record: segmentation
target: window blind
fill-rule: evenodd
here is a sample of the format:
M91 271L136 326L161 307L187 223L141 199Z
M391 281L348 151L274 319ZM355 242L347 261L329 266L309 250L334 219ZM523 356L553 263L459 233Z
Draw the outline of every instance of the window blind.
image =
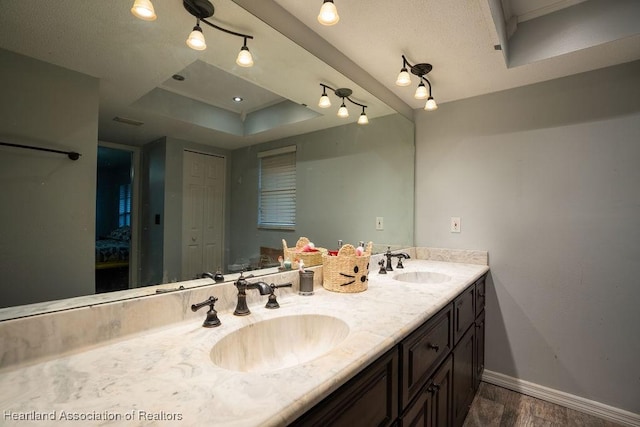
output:
M296 162L295 151L271 155L260 153L259 198L258 226L266 228L279 228L294 229L296 219Z
M122 184L119 188L119 226L130 226L131 216L131 203L132 199L131 188L131 184Z

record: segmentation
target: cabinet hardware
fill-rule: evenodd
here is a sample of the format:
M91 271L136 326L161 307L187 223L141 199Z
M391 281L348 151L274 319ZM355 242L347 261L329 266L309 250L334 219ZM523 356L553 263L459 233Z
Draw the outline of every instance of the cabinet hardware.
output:
M436 345L429 343L428 342L427 347L430 349L436 350L434 351L437 352L439 351L439 345L436 344Z

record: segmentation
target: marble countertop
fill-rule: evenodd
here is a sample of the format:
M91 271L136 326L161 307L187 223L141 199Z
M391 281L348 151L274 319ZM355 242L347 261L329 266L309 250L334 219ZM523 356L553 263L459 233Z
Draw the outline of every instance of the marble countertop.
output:
M406 260L404 269L380 275L375 271L370 272L368 291L352 294L336 293L317 288L313 296L285 295L279 298L281 309L267 310L263 304L250 306L250 316L238 317L229 312L218 313L223 326L211 329L201 327L206 309L197 322L193 319L70 355L0 373L0 425L24 425L24 419L35 420L35 425L60 425L66 422L79 422L83 425L166 425L279 426L293 421L393 346L448 303L465 288L488 270L486 265L420 260ZM322 314L340 318L349 325L349 335L330 352L297 366L264 373L246 373L227 370L215 365L210 358L211 348L227 334L257 321L298 314ZM449 281L437 284L414 284L393 280L396 274L417 270L427 270L452 276ZM143 313L148 316L161 316L163 313ZM286 335L273 338L287 340Z

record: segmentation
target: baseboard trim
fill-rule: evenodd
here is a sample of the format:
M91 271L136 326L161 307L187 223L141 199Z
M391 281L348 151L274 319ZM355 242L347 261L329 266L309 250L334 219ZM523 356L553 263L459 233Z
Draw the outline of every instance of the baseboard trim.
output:
M512 377L485 369L482 378L483 381L552 403L556 404L623 425L633 427L640 427L640 415L591 400L553 389L523 380Z

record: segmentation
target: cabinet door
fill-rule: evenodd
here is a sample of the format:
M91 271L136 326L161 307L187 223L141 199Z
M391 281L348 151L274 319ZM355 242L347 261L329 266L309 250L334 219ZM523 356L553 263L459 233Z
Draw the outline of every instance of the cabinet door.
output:
M432 413L433 409L433 395L425 386L422 391L407 409L403 416L400 418L399 427L429 427L433 426L433 417Z
M452 320L452 305L448 304L445 308L424 324L399 344L402 363L402 380L400 396L400 407L404 409L424 387L430 377L438 366L445 358L453 347L451 330Z
M481 381L484 369L485 337L485 311L482 311L476 319L476 331L475 348L474 371L475 379L474 377L475 390L477 391Z
M485 304L485 300L486 278L486 274L476 282L475 287L475 311L477 316L484 310Z
M312 426L361 427L368 427L377 426L382 427L391 426L398 416L398 351L395 347L359 374L295 421L290 425L305 427Z
M433 427L451 426L452 411L453 369L452 357L450 355L446 361L435 373L432 382L431 389L433 393L433 409L432 413L433 417Z
M470 326L474 323L475 317L474 300L475 302L475 286L473 285L468 288L458 297L454 301L454 345L458 343L458 342Z
M423 388L420 393L407 409L400 420L400 427L442 427L451 425L452 397L452 379L453 371L452 358L450 355L442 364Z
M475 327L469 329L461 339L453 351L453 426L458 427L462 425L467 414L474 397L475 392L474 373L474 354L476 349L475 344Z

